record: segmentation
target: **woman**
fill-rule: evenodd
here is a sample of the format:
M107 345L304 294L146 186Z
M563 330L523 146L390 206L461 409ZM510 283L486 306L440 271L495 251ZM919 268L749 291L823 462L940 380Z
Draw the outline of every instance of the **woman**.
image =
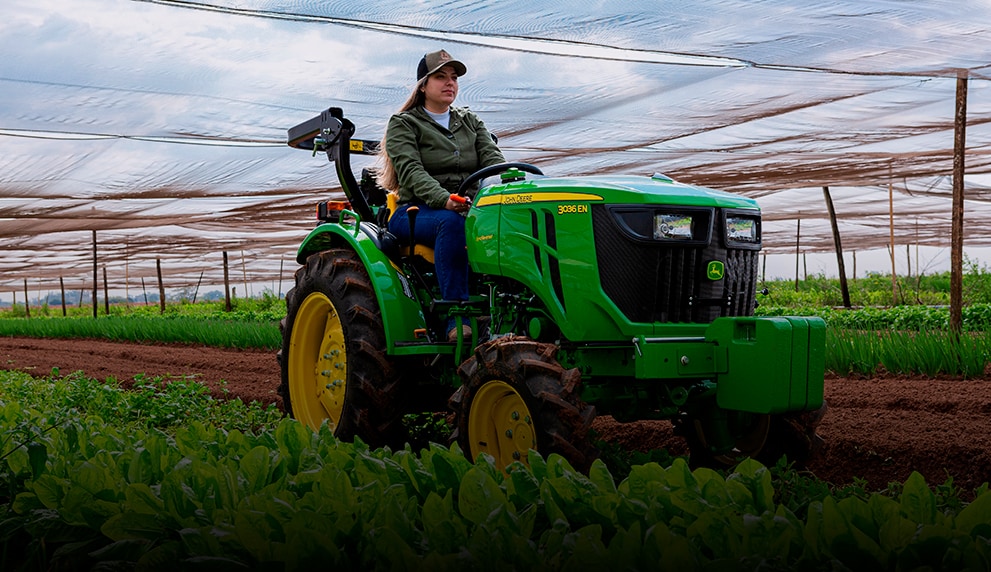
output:
M466 107L452 107L458 93L458 79L466 73L466 66L443 50L426 54L419 63L415 88L402 108L390 118L382 145L382 165L377 177L379 185L390 191L398 191L400 205L389 221L389 231L402 240L409 241L409 223L406 210L416 204L419 209L415 225L416 243L434 247L435 270L444 300L467 300L469 268L465 243L465 216L470 204L450 198L466 177L481 168L506 161L482 121ZM448 323L448 340L455 341L458 324L453 318ZM472 330L465 324L461 324L463 335L469 336Z

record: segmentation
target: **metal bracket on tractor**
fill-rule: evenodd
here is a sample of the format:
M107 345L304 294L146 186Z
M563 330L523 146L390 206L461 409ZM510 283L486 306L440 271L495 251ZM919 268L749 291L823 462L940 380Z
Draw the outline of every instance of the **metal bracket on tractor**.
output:
M370 140L350 139L356 130L354 124L343 116L343 109L332 107L318 115L288 130L288 145L298 149L311 150L314 154L319 151L325 151L329 161L335 164L338 176L352 209L363 219L371 220L373 216L367 193L372 191L367 182L367 173L363 173L362 181L365 185L359 185L353 174L350 163L350 154L374 155L378 152L379 142ZM325 206L323 214L336 210ZM360 189L365 192L353 192Z

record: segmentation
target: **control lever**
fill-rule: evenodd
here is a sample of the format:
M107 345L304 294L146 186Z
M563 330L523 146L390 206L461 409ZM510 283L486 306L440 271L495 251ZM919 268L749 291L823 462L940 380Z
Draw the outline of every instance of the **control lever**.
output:
M457 194L453 193L449 196L451 200L462 205L468 205L470 208L472 201L470 197ZM458 215L459 214L464 217L468 216L467 215L467 211L459 211Z

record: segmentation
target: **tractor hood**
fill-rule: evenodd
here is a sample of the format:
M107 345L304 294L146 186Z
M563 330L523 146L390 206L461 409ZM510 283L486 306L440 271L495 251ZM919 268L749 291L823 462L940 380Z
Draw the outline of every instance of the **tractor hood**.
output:
M662 175L656 174L651 177L620 175L574 177L536 177L525 180L493 185L483 188L476 198L475 205L481 207L496 204L504 205L537 202L573 202L577 201L591 203L684 206L759 209L757 202L752 199L713 189L681 183Z
M661 175L647 176L534 177L526 179L518 172L503 176L501 183L480 188L466 222L467 248L474 273L504 277L530 288L565 338L575 342L627 340L636 335L654 336L657 328L675 324L706 324L721 316L748 316L753 313L758 253L760 249L760 210L755 200L721 191L679 183Z

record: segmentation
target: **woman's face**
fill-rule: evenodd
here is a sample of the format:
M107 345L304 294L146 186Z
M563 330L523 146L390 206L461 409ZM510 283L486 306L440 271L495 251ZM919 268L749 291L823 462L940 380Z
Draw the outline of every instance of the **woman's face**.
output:
M458 75L452 66L447 65L428 77L422 89L425 95L425 107L430 111L436 113L446 112L456 99L458 92Z

